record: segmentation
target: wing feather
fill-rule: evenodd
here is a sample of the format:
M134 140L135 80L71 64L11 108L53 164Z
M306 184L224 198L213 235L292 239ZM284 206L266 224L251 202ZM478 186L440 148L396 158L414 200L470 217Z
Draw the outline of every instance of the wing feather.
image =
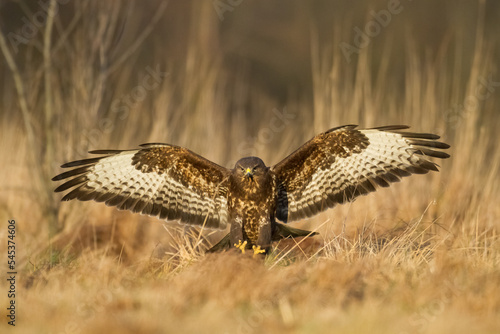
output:
M436 134L405 132L408 126L399 125L357 130L355 125L348 125L329 130L316 136L272 168L278 183L276 217L282 221L287 222L312 216L337 204L354 200L357 196L364 195L374 191L379 187L387 187L394 182L399 182L401 178L414 174L424 174L431 170L438 171L438 165L427 159L430 157L444 159L450 156L441 149L448 149L449 145L436 140L440 138Z
M166 144L143 144L139 150L99 150L92 153L109 155L99 157L75 161L64 164L62 168L75 168L53 177L54 181L66 181L56 188L56 193L73 188L61 200L77 199L85 201L92 200L103 202L109 206L115 206L121 210L127 210L171 220L179 220L184 223L198 225L205 223L206 227L224 229L228 223L227 184L228 170L184 148Z

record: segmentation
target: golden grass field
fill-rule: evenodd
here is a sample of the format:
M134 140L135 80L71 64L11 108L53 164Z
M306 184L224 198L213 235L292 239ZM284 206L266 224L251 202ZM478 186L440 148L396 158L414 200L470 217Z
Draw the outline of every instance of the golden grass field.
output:
M47 8L36 2L10 1L0 4L1 52L0 146L3 157L0 166L1 269L0 298L2 333L458 333L500 333L500 150L498 135L500 124L500 6L493 0L402 2L393 9L393 1L323 2L277 1L271 4L235 2L227 10L227 1L144 2L47 1ZM440 162L440 173L413 176L385 189L292 225L320 232L310 239L280 241L264 260L231 252L205 255L205 250L223 236L225 232L205 231L117 210L94 202L61 202L51 178L60 172L61 163L86 157L88 150L109 148L126 149L147 142L163 142L184 146L228 168L241 156L256 155L272 166L315 134L335 126L351 123L365 127L399 124L410 124L413 131L437 133L450 147L451 158ZM8 220L16 219L15 299L8 297ZM370 24L373 29L369 39L356 44L356 28L362 30ZM16 305L15 328L7 323L11 299ZM341 48L348 44L358 50L347 57ZM374 15L388 12L392 15L381 24Z

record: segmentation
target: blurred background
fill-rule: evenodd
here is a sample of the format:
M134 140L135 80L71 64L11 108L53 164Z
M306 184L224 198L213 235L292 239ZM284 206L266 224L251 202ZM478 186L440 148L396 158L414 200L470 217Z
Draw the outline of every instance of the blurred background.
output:
M258 155L269 165L275 164L315 134L335 126L352 123L365 127L399 124L411 125L413 131L438 133L451 147L452 158L441 163L442 172L411 178L391 188L315 217L302 225L321 226L323 236L372 224L390 227L423 215L428 223L437 221L449 231L480 228L490 234L499 229L498 184L500 153L498 138L500 95L500 2L492 0L311 1L285 0L262 2L217 0L209 1L100 1L2 0L0 4L1 53L0 60L0 146L3 156L0 168L0 219L16 219L23 257L30 257L49 245L62 251L103 247L125 260L136 254L162 253L171 246L161 238L170 236L158 220L111 209L97 203L59 203L61 195L52 193L56 185L50 181L64 162L87 157L87 151L98 149L128 149L147 142L164 142L187 147L223 166L231 167L239 157Z

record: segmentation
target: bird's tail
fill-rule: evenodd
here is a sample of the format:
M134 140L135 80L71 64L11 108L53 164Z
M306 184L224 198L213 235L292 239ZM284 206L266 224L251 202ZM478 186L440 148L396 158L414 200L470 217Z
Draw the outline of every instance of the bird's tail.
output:
M208 248L207 253L211 253L221 251L225 249L230 247L230 235L229 233L223 237L218 243L209 249Z
M281 239L292 237L292 238L299 237L313 236L318 234L317 232L309 231L296 228L276 222L274 226L274 230L273 232L272 239L273 241L277 241Z
M319 233L315 232L296 228L275 222L272 237L272 241L276 241L287 238L304 237L317 235ZM230 248L230 235L229 233L223 237L219 242L209 249L208 248L207 253L219 252L225 249Z

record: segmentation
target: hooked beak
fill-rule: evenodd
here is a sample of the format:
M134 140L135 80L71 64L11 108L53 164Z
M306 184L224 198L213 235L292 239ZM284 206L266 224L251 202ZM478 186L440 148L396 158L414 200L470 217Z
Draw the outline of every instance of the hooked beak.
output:
M245 175L244 173L245 178L248 178L253 179L253 174L251 169L249 168L248 167L245 171Z

